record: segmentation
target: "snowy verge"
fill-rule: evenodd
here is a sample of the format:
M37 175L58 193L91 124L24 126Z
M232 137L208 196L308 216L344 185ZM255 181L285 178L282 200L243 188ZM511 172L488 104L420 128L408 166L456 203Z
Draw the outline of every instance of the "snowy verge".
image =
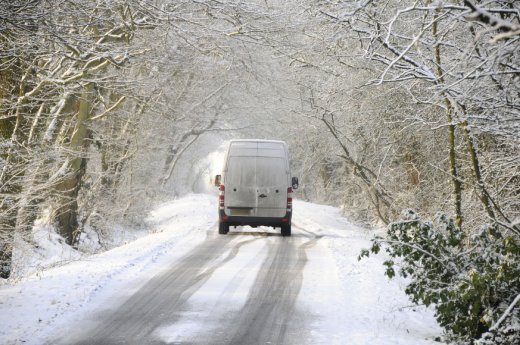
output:
M375 234L364 228L353 225L342 216L339 208L295 200L293 224L313 234L319 239L316 245L307 251L308 261L304 276L304 284L300 298L300 303L307 305L314 315L314 324L312 329L319 329L320 333L313 333L313 344L390 345L439 345L438 338L444 333L435 320L433 309L413 305L404 292L406 281L399 277L388 279L384 274L383 262L387 259L384 252L358 261L360 250L371 246L370 238ZM329 291L329 294L316 295L313 291ZM335 266L335 270L329 271L322 268Z
M134 290L146 282L143 276L155 274L164 262L171 263L206 238L207 231L214 229L217 216L216 200L205 195L192 194L182 198L162 205L152 212L146 220L152 225L152 233L127 244L97 255L78 257L71 252L64 253L68 260L73 260L66 265L39 270L34 274L15 283L8 283L0 288L0 344L41 344L51 330L63 323L68 323L76 314L81 314L110 296L113 291ZM48 241L47 254L41 253L46 257L51 257L65 248L58 239L51 237ZM131 282L129 290L127 282ZM139 275L139 279L134 278Z
M308 260L303 275L303 281L297 305L313 320L309 330L312 344L393 345L429 345L440 344L433 340L443 332L434 319L432 309L413 306L403 291L406 281L399 278L388 280L383 273L384 254L357 261L360 250L370 246L371 231L350 224L338 208L314 204L295 200L293 222L296 246L303 248ZM160 271L167 269L194 247L206 239L209 232L216 231L217 208L215 195L193 194L162 205L148 215L147 221L151 226L149 234L132 242L104 253L75 259L66 265L42 270L14 284L7 284L0 288L0 344L42 344L55 331L67 333L67 327L80 324L83 316L105 306L114 305L113 296L129 296ZM246 287L252 283L263 257L265 248L263 242L257 241L247 245L228 265L218 269L236 272ZM159 336L168 341L177 339L180 332L193 333L208 325L188 323L168 326ZM209 278L207 284L227 289L231 284L229 275L216 275ZM205 310L214 302L200 295L192 300L194 307ZM247 295L236 295L232 290L227 296L236 308L243 304ZM246 275L243 267L257 267ZM56 252L57 244L48 248L50 252ZM267 237L274 242L277 237Z

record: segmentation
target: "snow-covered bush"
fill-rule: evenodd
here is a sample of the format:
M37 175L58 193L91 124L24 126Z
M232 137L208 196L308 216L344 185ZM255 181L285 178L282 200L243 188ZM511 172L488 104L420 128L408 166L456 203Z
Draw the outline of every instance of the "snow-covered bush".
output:
M362 251L360 257L368 256L370 252L377 253L383 248L391 258L385 262L387 276L391 278L397 274L410 279L405 291L414 303L434 306L438 322L447 332L450 339L458 344L476 344L480 345L503 344L520 344L520 241L517 235L504 231L500 232L489 226L483 226L478 235L466 236L455 224L453 220L444 214L438 214L434 221L424 221L413 211L407 209L402 220L389 225L385 238L377 237L372 240L372 248Z

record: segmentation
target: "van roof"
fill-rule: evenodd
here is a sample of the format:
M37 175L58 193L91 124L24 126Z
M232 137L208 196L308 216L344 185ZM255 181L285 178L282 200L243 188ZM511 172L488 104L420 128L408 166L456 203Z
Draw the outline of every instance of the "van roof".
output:
M228 156L253 156L276 157L280 157L282 158L287 156L287 146L285 142L276 140L272 140L250 139L246 140L242 139L243 140L231 140L229 146L228 152Z
M278 140L257 139L233 139L229 141L231 142L229 143L236 142L269 142L286 144L284 141Z

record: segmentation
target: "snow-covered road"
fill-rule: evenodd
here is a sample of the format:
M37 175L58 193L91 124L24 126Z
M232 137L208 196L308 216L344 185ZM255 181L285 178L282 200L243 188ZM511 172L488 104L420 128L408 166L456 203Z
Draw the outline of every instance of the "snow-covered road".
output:
M14 285L0 287L0 343L13 344L316 344L362 344L379 345L402 344L414 345L439 344L432 339L442 334L429 309L413 307L403 292L403 280L389 280L383 276L382 257L377 256L357 262L359 251L369 245L367 230L351 225L336 208L297 201L294 206L293 236L289 238L280 237L279 229L239 227L226 235L218 235L216 227L216 197L198 193L164 205L153 212L154 232L122 247L59 267L48 270Z

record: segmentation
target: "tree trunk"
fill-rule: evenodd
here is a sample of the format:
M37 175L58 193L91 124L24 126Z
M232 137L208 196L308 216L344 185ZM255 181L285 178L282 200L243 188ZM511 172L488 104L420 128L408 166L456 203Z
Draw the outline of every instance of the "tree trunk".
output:
M24 142L26 138L24 131L27 119L25 115L27 101L26 94L26 80L30 75L30 68L26 68L26 73L22 79L18 79L15 74L15 69L21 69L22 62L19 62L12 70L8 70L3 73L1 77L2 87L2 96L8 97L16 97L16 94L8 95L9 89L18 91L18 101L15 113L1 114L3 117L0 121L0 138L10 142L6 151L1 153L2 164L3 166L0 172L0 193L2 196L0 203L0 277L7 278L12 274L12 254L14 237L17 222L16 218L18 211L20 195L22 190L22 179L25 172L25 166L26 162L22 158L25 145Z
M458 174L456 161L455 138L455 125L453 122L453 108L445 92L440 93L444 99L444 101L446 108L446 116L448 124L448 151L450 166L450 172L453 186L455 217L455 222L459 229L462 225L462 183ZM442 71L440 45L437 43L434 48L434 54L438 84L444 84L443 69ZM438 12L434 16L432 28L432 36L437 39L438 35Z
M27 234L31 231L38 216L41 204L48 198L54 187L56 180L50 180L50 172L49 167L53 162L52 157L38 160L32 160L24 178L21 194L20 204L16 218L16 230L23 235ZM36 156L41 156L36 152L45 152L52 149L58 134L57 128L61 119L65 115L72 115L77 104L75 104L73 95L69 93L65 93L59 99L54 107L50 109L51 117L44 123L45 119L38 114L47 105L42 104L32 123L27 141L27 146L34 150L32 154Z
M61 182L57 185L56 189L59 195L59 204L55 211L55 219L58 233L64 237L69 245L75 245L79 237L78 220L78 206L77 199L81 186L82 179L86 171L87 159L83 155L88 144L87 139L90 133L87 124L91 114L92 102L93 84L90 83L85 86L84 91L79 101L78 111L76 117L76 121L70 141L69 146L72 152L75 152L75 157L71 157L67 164L67 173Z
M45 161L37 160L32 159L27 165L26 173L24 175L24 180L21 189L20 203L16 217L16 231L20 233L25 237L26 234L30 234L37 216L40 203L45 199L43 188L39 188L43 180L41 176L47 176L47 169L45 169ZM41 115L46 103L42 103L39 108L29 130L26 146L31 150L30 154L34 156L36 151L41 150L41 143L35 144L38 140L42 131L41 120Z
M0 192L2 195L2 199L0 202L0 278L8 278L11 273L12 244L15 226L14 217L14 201L12 198L13 192L9 183L9 179L3 178L0 181ZM1 114L0 119L0 140L5 141L9 140L12 136L16 118L5 116L9 114ZM10 96L6 94L12 80L9 71L0 71L0 99L6 99ZM7 161L8 152L1 152L0 159L5 162ZM8 168L6 164L2 170L2 176L6 176L3 171Z

